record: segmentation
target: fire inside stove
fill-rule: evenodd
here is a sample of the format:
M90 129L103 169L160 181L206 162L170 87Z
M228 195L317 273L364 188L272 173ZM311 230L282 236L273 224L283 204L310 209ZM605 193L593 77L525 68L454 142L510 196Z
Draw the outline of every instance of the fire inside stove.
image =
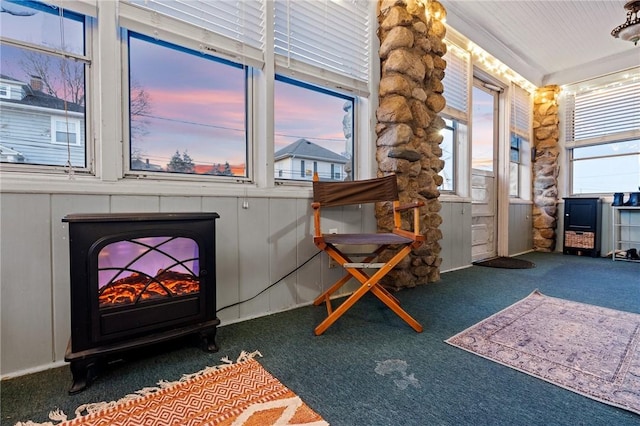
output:
M164 237L160 236L118 241L107 245L101 249L98 255L98 296L100 309L140 303L147 301L153 301L192 294L200 292L198 245L194 240L183 237Z

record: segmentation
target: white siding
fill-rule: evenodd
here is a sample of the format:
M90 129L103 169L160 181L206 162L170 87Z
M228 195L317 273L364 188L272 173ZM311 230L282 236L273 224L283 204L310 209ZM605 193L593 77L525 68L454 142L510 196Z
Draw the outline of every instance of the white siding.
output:
M29 110L2 102L0 118L0 145L10 148L19 152L25 157L25 162L35 164L43 164L65 166L68 160L68 153L66 144L52 144L51 139L52 125L51 114L34 109ZM81 124L81 145L70 145L70 157L73 165L84 166L85 127L82 114L72 113L73 118L80 118Z

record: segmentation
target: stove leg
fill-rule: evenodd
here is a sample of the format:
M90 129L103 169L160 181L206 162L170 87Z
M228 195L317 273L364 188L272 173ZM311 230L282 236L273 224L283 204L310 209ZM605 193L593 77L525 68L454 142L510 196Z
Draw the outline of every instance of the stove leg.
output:
M210 352L218 352L219 348L216 343L215 339L216 335L216 330L215 328L211 330L207 330L200 332L201 346L203 350Z
M71 395L78 393L87 388L87 387L95 376L95 360L91 359L81 359L83 360L71 361L70 363L70 367L73 379L73 383L68 392Z

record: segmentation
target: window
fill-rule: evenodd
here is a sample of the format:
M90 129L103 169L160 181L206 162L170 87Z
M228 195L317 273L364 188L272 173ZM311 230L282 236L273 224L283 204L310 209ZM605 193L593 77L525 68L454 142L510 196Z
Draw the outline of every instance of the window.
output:
M565 88L565 119L566 123L565 136L571 173L571 194L610 194L616 192L637 192L640 182L640 67L630 70L574 85Z
M640 187L640 139L630 141L614 142L591 146L577 147L572 150L573 193L579 194L584 193L594 193L637 192Z
M130 170L135 171L242 177L247 177L246 82L246 72L244 66L130 32L129 36L130 106Z
M316 1L266 0L196 1L171 0L61 1L3 0L1 17L0 136L0 161L33 165L63 166L92 171L95 164L99 179L111 181L126 177L182 180L255 181L265 188L287 181L308 182L316 171L325 179L354 179L354 123L369 110L368 97L374 14L375 6L368 0L320 0ZM303 138L302 149L312 148L310 157L301 157L272 166L275 152ZM92 62L92 51L113 58ZM94 114L85 117L85 106L94 107ZM272 123L271 103L279 108ZM33 65L30 73L22 67L29 60ZM91 96L98 90L109 90L104 96ZM4 171L30 167L11 165ZM266 55L274 66L265 66ZM32 72L44 68L47 73Z
M441 130L441 135L443 136L443 140L440 145L442 152L441 158L444 162L444 168L438 173L443 179L442 184L439 188L440 191L454 191L455 175L455 165L453 159L455 158L454 154L456 135L456 128L458 123L454 120L445 118L446 127Z
M509 188L509 195L512 197L518 197L520 194L520 177L521 151L521 147L523 144L523 139L519 136L513 133L511 135L510 147Z
M348 179L352 178L353 154L353 118L354 98L316 87L277 75L274 88L274 118L275 140L274 167L278 178L298 180L311 180L315 171L321 180L335 180L336 176ZM313 163L312 169L305 169L305 160ZM295 169L300 164L300 170Z
M2 131L0 135L0 161L46 166L67 166L77 168L86 168L88 155L85 140L85 68L89 61L85 54L85 16L35 1L3 1L3 11L2 15L0 55L2 74L0 88L0 102Z
M11 93L10 86L4 84L0 84L0 98L9 99L11 98Z
M517 164L520 163L520 148L522 144L522 139L514 134L513 133L511 137L510 150L510 161Z
M471 140L472 150L472 168L478 170L484 171L493 175L495 166L495 161L494 154L495 148L498 95L496 91L474 84L472 89L473 93L472 112L472 136Z
M314 161L320 180L354 180L353 166L354 162L353 135L356 96L368 96L369 65L371 32L370 25L371 3L367 0L336 1L332 0L302 1L275 0L274 5L274 49L277 73L274 89L274 125L275 133L274 162L277 170L283 169L283 179L296 180L312 180L314 170L298 174L293 159L303 157L308 161Z
M511 96L510 121L510 139L509 192L509 196L526 199L530 198L529 191L530 186L529 169L530 159L524 154L529 152L530 148L530 125L532 116L531 97L527 91L512 83L510 94Z
M52 127L51 136L51 142L55 144L72 145L76 146L80 144L80 124L79 120L62 117L51 117L51 129Z
M447 61L445 76L442 82L444 87L443 95L446 100L447 105L444 111L445 127L440 131L444 139L440 145L444 167L439 174L444 179L438 190L455 193L465 190L458 186L458 174L463 168L459 162L464 162L464 152L459 151L468 149L468 138L467 125L469 118L469 78L470 56L468 52L447 40L447 52L443 58Z

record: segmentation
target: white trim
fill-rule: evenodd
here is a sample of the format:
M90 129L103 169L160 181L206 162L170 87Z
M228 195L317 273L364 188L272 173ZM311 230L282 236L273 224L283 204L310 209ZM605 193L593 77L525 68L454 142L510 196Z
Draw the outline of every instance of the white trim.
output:
M310 199L312 195L311 182L296 181L296 185L279 185L269 188L261 187L252 183L230 180L226 182L199 180L195 183L193 178L181 180L163 180L150 176L140 176L135 179L122 179L112 182L91 175L75 173L73 180L62 174L44 173L39 174L26 172L22 168L22 172L2 173L2 193L43 194L124 195L173 196L231 197L282 198ZM2 163L2 169L9 168L12 164Z
M88 16L93 18L97 18L98 14L98 7L97 0L43 0L64 10L69 10L73 12Z

